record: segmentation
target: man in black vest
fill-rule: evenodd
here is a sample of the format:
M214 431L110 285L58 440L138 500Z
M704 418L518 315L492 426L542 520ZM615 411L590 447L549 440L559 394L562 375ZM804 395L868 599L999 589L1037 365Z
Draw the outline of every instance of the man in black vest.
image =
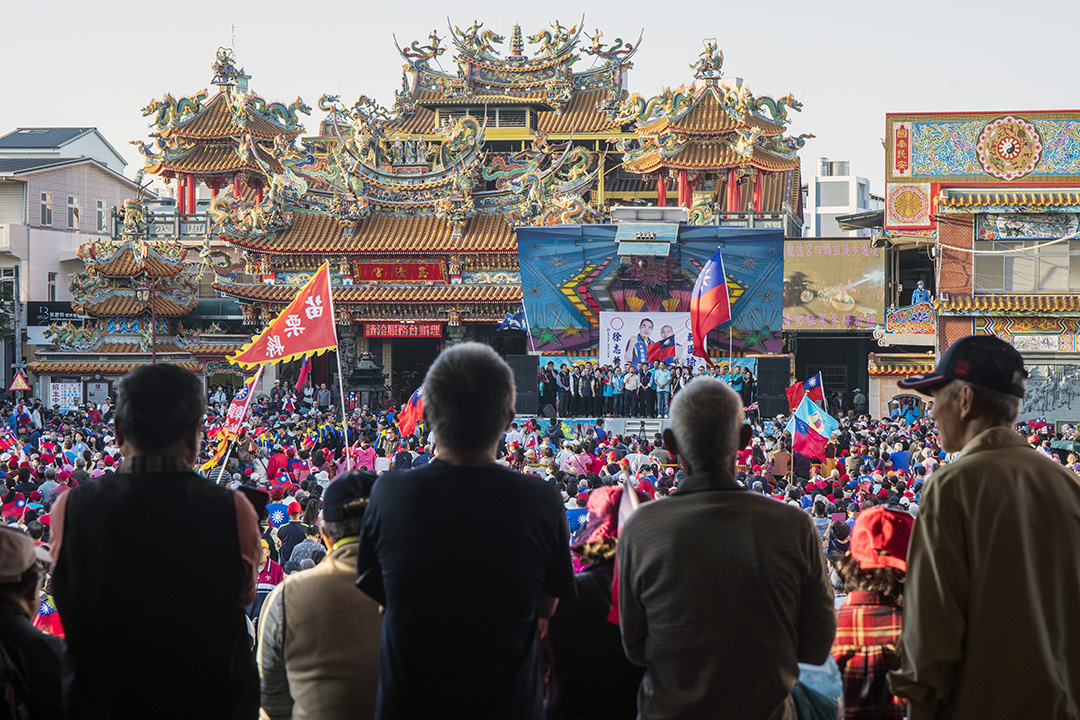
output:
M64 671L66 716L82 718L256 718L260 688L243 609L253 599L260 542L257 515L245 496L219 487L191 471L200 442L204 397L200 381L190 372L168 364L138 367L119 382L115 425L116 439L124 458L115 474L64 493L53 507L54 598L69 642Z

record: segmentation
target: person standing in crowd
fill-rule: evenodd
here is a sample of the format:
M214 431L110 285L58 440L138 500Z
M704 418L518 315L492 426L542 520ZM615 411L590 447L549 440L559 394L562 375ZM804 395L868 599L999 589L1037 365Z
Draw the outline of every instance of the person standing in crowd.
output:
M261 681L261 707L268 720L303 718L326 720L374 718L378 684L378 651L381 620L377 603L356 590L358 541L363 515L376 476L367 472L353 471L334 479L325 489L320 534L330 552L315 568L288 576L267 598L259 628L258 663Z
M1080 706L1080 623L1077 619L1077 590L1080 578L1080 483L1076 474L1037 452L1015 430L1028 375L1021 355L1009 344L993 336L969 336L954 343L940 359L934 372L901 380L899 386L930 394L942 451L961 455L935 472L924 488L911 542L905 586L901 669L890 676L892 692L909 700L909 719L950 718L1009 719L1075 717Z
M52 508L53 593L67 637L65 704L68 717L117 718L256 718L258 706L258 681L244 609L254 599L260 528L255 511L243 494L223 489L190 471L198 452L205 401L201 381L190 372L170 364L141 365L119 381L115 432L124 460L116 473L65 493ZM154 538L183 538L183 542L154 542Z
M326 383L322 383L316 395L318 405L320 413L328 413L332 400L332 393L328 388Z
M281 564L272 559L270 545L267 539L260 540L261 548L261 553L256 585L256 597L247 609L247 613L253 624L257 624L261 611L266 599L276 586L281 583L284 578L284 573Z
M819 538L806 514L754 492L746 492L734 479L736 451L750 443L751 427L743 423L741 400L726 384L711 378L697 378L682 389L671 406L672 426L664 431L665 444L678 456L686 475L671 498L641 506L629 518L618 540L619 609L624 647L629 660L647 669L638 693L639 719L682 717L794 718L794 707L790 693L799 674L797 662L821 664L828 658L836 625L832 591L827 579Z
M571 395L570 382L570 373L565 363L561 363L559 372L556 376L557 393L558 399L557 412L559 417L568 417L570 410L570 399Z
M560 496L553 485L499 467L495 462L497 442L514 417L514 379L509 367L489 346L466 342L443 351L425 377L425 414L439 445L438 457L423 468L382 476L373 489L361 531L358 563L359 587L385 608L380 648L378 715L382 720L437 717L459 714L474 718L538 720L543 717L538 620L549 619L561 598L574 593L567 524ZM460 490L466 485L499 489L498 512ZM508 562L480 563L477 555L498 548L525 548Z
M62 639L45 633L33 626L32 619L39 608L39 598L44 572L43 564L50 561L48 549L36 545L29 536L14 528L0 526L0 644L13 667L0 667L0 681L10 681L13 697L0 697L0 716L11 705L23 709L32 720L58 720L63 717L61 670L65 644Z
M549 361L540 371L539 379L541 390L541 396L539 412L544 412L547 405L551 405L554 409L557 399L557 375L552 361Z
M282 566L291 559L291 554L294 548L306 539L308 526L301 521L303 509L297 501L291 501L286 508L289 518L288 522L278 527L274 534L277 540Z
M842 554L836 569L847 594L844 605L837 611L837 631L831 652L841 672L844 690L845 720L903 720L904 704L887 691L886 675L895 665L902 624L903 590L907 555L914 518L906 512L884 506L876 506L858 514L850 535L849 552ZM844 523L835 523L833 527L848 528Z
M852 403L856 416L866 415L868 406L867 398L860 388L855 388L853 394Z
M668 407L671 397L671 386L672 376L671 372L665 364L657 363L653 373L653 381L656 387L657 399L657 416L666 418L668 415Z
M634 366L627 362L623 381L624 393L624 411L626 417L638 417L638 397L640 385L640 377L635 370Z

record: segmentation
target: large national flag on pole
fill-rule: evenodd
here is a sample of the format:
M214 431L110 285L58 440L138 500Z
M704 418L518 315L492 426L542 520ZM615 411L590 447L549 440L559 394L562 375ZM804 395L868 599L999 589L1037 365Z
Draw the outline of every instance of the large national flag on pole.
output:
M807 457L823 459L825 448L833 432L839 428L839 423L814 403L808 396L804 396L786 428L791 434L793 439L792 450Z
M398 429L402 436L407 436L414 432L416 424L423 416L423 386L420 386L411 396L406 407L400 414L398 418Z
M702 268L692 292L690 303L691 326L695 356L707 358L704 342L707 333L731 319L730 303L721 251L718 249Z
M526 315L523 305L516 313L504 313L504 319L496 329L498 331L507 329L518 330L527 330L527 322Z
M258 370L251 380L233 397L226 415L225 431L227 437L235 437L239 434L240 428L247 414L255 388L261 377L263 366L259 366Z
M799 407L804 396L809 398L821 406L825 406L825 399L823 391L822 378L820 372L804 381L797 382L787 388L785 392L789 401L789 407L793 410Z
M299 292L292 302L260 333L235 355L229 358L230 362L246 367L290 361L306 355L314 355L337 347L336 329L334 324L328 262L324 264L315 275Z

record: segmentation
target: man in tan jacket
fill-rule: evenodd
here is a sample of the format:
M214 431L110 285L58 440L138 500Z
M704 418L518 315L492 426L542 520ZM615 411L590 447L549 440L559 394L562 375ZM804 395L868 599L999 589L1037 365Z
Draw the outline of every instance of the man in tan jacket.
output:
M901 380L899 384L934 396L933 414L943 450L960 456L934 473L925 485L909 551L904 596L901 668L890 676L892 692L908 700L910 720L1053 718L1080 717L1080 619L1077 592L1080 580L1080 483L1075 474L1036 451L1015 429L1028 376L1022 357L1012 346L993 336L968 336L947 349L933 373Z
M306 720L364 719L374 717L378 680L378 664L381 621L378 604L356 589L358 541L363 515L376 476L356 470L339 477L327 486L323 500L321 534L329 553L316 568L289 575L267 598L260 617L258 654L263 718Z

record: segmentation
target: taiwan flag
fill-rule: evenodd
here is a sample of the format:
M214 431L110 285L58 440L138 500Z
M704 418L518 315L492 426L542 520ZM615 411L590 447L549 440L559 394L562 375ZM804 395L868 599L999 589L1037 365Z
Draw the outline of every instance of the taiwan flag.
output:
M287 506L282 503L270 503L265 506L268 513L268 521L271 526L275 528L279 527L289 521L289 517L287 511Z
M793 410L799 407L803 397L806 397L822 406L826 405L820 372L804 381L797 382L786 389L786 394L789 401L789 407Z
M673 335L658 342L648 344L647 349L647 361L651 363L658 360L669 364L675 361L677 352L675 336Z
M786 428L791 434L793 439L792 450L806 457L823 459L825 448L833 432L838 429L839 423L814 403L808 396L804 396Z
M61 638L65 637L59 614L56 609L54 601L50 595L43 595L39 604L39 609L32 622L37 629L45 633Z
M412 394L405 409L400 414L398 418L398 429L402 436L410 435L414 432L417 422L423 418L423 385Z
M707 333L731 319L731 308L721 252L719 248L704 265L695 283L690 300L691 327L694 346L693 355L708 359L704 343Z
M307 381L312 367L312 361L310 356L306 356L302 364L298 380L294 387L297 392L303 392L303 388Z

